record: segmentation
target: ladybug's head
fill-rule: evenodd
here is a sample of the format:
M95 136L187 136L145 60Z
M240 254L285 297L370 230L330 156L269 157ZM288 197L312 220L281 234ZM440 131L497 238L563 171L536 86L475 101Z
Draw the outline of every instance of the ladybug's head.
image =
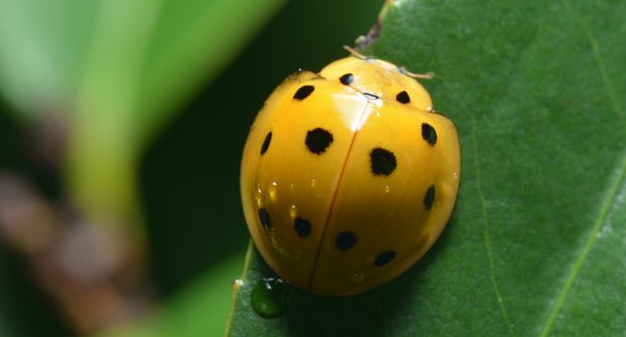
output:
M330 64L321 70L320 75L328 79L338 79L341 83L372 97L377 97L382 99L386 102L392 101L418 108L422 110L432 111L432 102L429 94L415 78L417 76L408 72L404 69L384 60L360 57L360 55L354 55L336 61Z

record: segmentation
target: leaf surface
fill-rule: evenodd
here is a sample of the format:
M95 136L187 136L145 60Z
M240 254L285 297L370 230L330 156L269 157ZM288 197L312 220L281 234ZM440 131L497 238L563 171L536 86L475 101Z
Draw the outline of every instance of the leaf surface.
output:
M250 306L250 292L264 278L275 276L253 250L243 272L242 286L236 291L227 336L525 336L620 335L626 330L626 210L626 110L626 24L622 18L626 5L625 1L518 1L387 1L380 18L380 36L362 52L402 65L414 72L435 71L435 79L424 83L433 97L435 109L447 115L456 123L462 147L462 184L455 212L442 236L426 256L404 275L370 293L344 298L326 298L293 289L283 315L270 319L260 317Z

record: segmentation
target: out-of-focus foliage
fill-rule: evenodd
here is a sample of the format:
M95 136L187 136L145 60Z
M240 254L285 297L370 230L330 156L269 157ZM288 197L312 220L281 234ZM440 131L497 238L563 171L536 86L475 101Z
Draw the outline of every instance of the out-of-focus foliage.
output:
M28 126L59 115L68 120L68 132L82 147L72 148L64 166L74 196L101 197L103 190L86 188L95 181L99 171L112 167L98 185L107 191L120 191L139 178L140 190L127 192L140 196L131 207L143 209L155 288L163 295L164 301L153 317L111 331L111 335L136 336L162 336L175 330L177 336L212 336L221 334L229 305L231 281L240 274L242 251L249 240L241 212L238 191L238 171L241 149L250 124L265 98L282 79L299 67L319 69L330 60L346 54L341 47L367 31L374 21L381 4L381 0L351 1L288 2L270 24L259 32L259 27L280 3L254 0L172 1L78 1L0 0L0 94L5 104L0 106L0 170L17 170L43 185L48 194L59 195L58 186L51 185L33 169L25 148L28 144L22 133ZM37 291L29 269L8 248L0 247L0 331L1 337L30 336L70 336L63 316L46 295ZM197 85L213 77L225 64L232 64L190 104L185 102L197 92ZM111 192L109 199L127 206L122 195ZM237 57L246 40L252 41Z
M0 89L4 97L16 107L15 112L27 116L58 112L72 113L73 99L89 99L88 105L116 105L129 100L131 116L119 116L120 112L100 117L105 120L122 118L131 124L133 137L140 143L177 110L173 108L192 93L197 84L216 74L236 53L250 36L282 2L281 0L264 1L254 0L191 0L184 3L171 0L142 0L130 2L121 0L103 1L62 0L53 2L37 0L0 0Z

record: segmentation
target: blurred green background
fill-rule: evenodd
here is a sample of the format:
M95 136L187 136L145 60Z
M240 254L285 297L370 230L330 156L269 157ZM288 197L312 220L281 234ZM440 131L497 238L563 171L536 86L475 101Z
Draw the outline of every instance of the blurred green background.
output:
M248 129L264 100L282 79L298 68L317 71L327 63L346 54L341 45L350 44L371 27L383 3L379 0L265 2L261 1L232 1L227 10L220 0L200 2L150 1L138 2L128 8L121 2L108 8L100 2L61 1L48 12L44 0L0 0L0 64L0 134L0 173L17 174L28 181L54 206L76 197L88 216L95 211L87 195L92 187L82 189L81 184L90 184L89 164L84 169L80 162L100 162L103 155L96 146L73 152L55 168L33 158L33 150L42 139L38 133L62 106L70 111L60 113L72 125L63 131L73 133L64 145L69 148L89 142L90 136L98 137L99 128L91 129L101 119L71 111L76 99L78 108L103 103L129 105L128 111L142 115L137 127L109 135L116 145L111 147L125 154L136 181L138 189L137 206L128 206L141 212L136 222L145 227L149 266L147 289L155 294L157 304L147 319L115 332L128 335L168 335L168 331L177 331L176 336L212 336L221 334L229 305L230 281L239 276L249 238L240 207L238 176L241 151ZM39 287L28 257L0 238L0 336L70 336L78 334L74 324L60 309L53 296ZM146 25L153 35L166 40L178 34L185 36L183 29L195 30L195 39L188 39L186 53L178 53L153 38L144 51L151 55L127 63L143 72L136 82L120 81L132 89L134 84L147 89L136 95L134 103L123 102L124 89L105 83L122 70L110 68L110 64L84 50L103 48L117 42L84 27L106 10L109 16L128 15L130 35L138 35L133 15L143 19L155 10L156 24ZM25 74L26 80L19 78L20 67L13 67L12 61L35 73L47 57L61 59L70 70L51 67L49 71L68 71L67 81L53 81L29 88L42 74ZM64 38L51 39L45 19L53 16L52 22L76 21L77 29L67 26L80 44L69 46ZM35 41L47 44L41 50L62 51L56 54L23 55L8 49ZM24 92L46 96L46 90L53 90L55 107L38 106ZM192 21L203 14L209 12L202 24L185 26L172 23ZM177 322L188 329L179 329L174 325L161 329L162 321ZM110 178L124 188L133 178ZM116 45L120 52L137 47L127 42ZM116 103L116 96L105 90L118 89L123 103ZM94 212L127 210L114 205ZM114 120L109 127L117 132L122 122ZM106 107L99 106L92 114L106 114ZM140 139L131 141L125 149L124 137ZM172 80L172 89L158 85ZM22 16L14 17L13 9L21 10ZM213 26L210 17L221 17ZM26 18L34 21L11 23ZM97 35L103 40L93 45ZM162 76L151 76L160 69ZM215 61L195 62L207 58ZM74 10L63 11L63 5ZM150 7L145 12L140 4Z

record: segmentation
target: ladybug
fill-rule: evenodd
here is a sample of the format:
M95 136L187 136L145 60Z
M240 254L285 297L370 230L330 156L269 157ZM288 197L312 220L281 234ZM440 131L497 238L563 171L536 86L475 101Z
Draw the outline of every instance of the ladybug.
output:
M246 222L258 251L273 270L289 284L314 293L330 296L343 296L364 292L392 280L410 267L425 254L443 230L454 207L460 179L460 147L456 130L450 119L433 111L430 95L415 79L422 77L383 60L363 56L350 49L353 54L328 65L318 73L299 71L287 78L270 96L254 121L244 148L241 169L241 195Z

